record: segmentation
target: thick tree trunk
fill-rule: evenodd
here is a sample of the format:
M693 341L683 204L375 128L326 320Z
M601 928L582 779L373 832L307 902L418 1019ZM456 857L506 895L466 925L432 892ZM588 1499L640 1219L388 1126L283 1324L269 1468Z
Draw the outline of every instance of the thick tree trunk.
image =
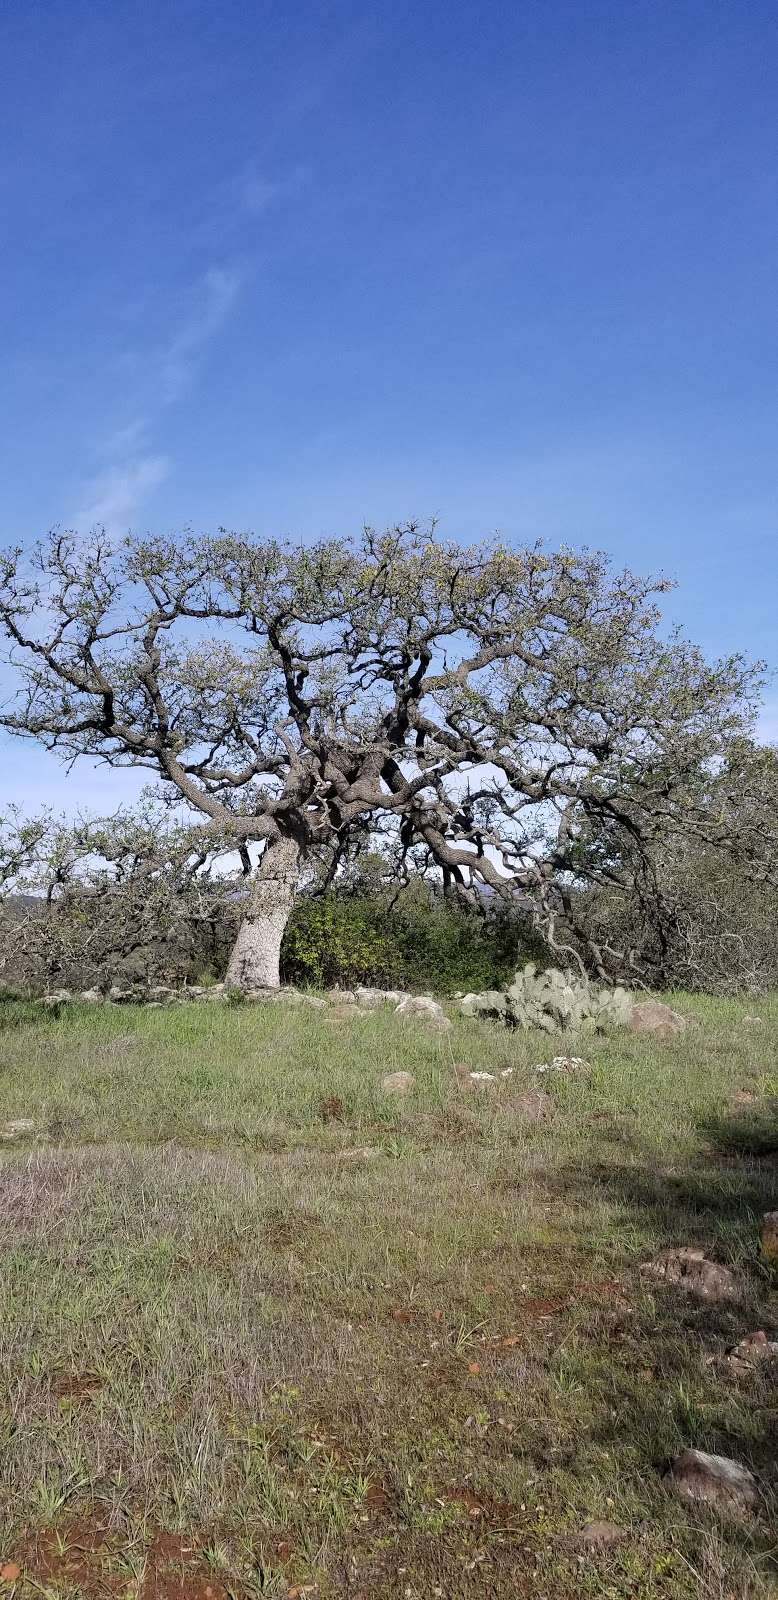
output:
M251 902L240 928L229 960L226 978L227 987L245 992L261 988L278 988L280 984L279 958L282 938L295 898L298 880L299 848L293 840L283 839L267 846L253 884Z

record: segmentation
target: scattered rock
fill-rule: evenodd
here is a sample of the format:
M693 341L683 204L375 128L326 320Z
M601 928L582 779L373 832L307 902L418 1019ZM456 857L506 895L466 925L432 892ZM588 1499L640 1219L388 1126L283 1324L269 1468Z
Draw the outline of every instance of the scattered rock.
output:
M430 996L425 995L417 996L408 995L399 1002L395 1008L395 1014L404 1018L422 1018L426 1020L434 1019L435 1021L446 1020L442 1006Z
M652 1262L645 1264L642 1270L645 1274L670 1284L679 1286L698 1299L709 1302L731 1301L738 1298L739 1292L737 1281L729 1269L706 1258L702 1250L693 1246L665 1250Z
M333 1005L356 1004L356 995L354 991L335 988L326 992L326 1001Z
M425 1022L432 1031L443 1033L451 1030L453 1025L445 1014L442 1006L430 996L425 995L419 996L406 995L395 1008L394 1014L406 1020L420 1020Z
M556 1108L552 1097L542 1090L530 1090L521 1094L510 1096L500 1103L502 1108L527 1121L535 1123L545 1121L553 1116Z
M7 1142L32 1133L37 1129L35 1120L22 1118L9 1121L0 1127L0 1139Z
M63 989L58 991L54 991L41 997L41 1003L47 1007L55 1007L67 1002L72 1001L73 995L71 991Z
M90 1003L100 1003L104 1001L105 996L98 988L94 987L81 992L78 998L83 1002Z
M727 1353L728 1364L735 1375L740 1377L749 1376L764 1361L778 1358L778 1341L771 1341L764 1330L758 1330L746 1336Z
M395 1006L410 997L406 991L394 989L382 989L359 986L354 990L356 1002L370 1009L391 1004Z
M649 1035L663 1041L673 1038L685 1031L687 1027L687 1019L659 1000L648 999L633 1006L629 1016L628 1025L633 1033Z
M778 1260L778 1211L773 1211L763 1215L760 1236L762 1254L769 1260Z
M405 1071L398 1071L385 1075L381 1081L381 1088L387 1094L394 1096L404 1096L410 1094L415 1086L415 1078L412 1073Z
M757 1483L752 1473L738 1462L726 1457L708 1454L697 1449L686 1449L673 1460L667 1470L665 1477L676 1496L687 1503L706 1503L722 1511L739 1515L751 1508L758 1499Z
M533 1070L540 1075L556 1072L571 1075L587 1073L592 1071L591 1063L582 1058L571 1056L557 1056L549 1063L541 1063L536 1065Z
M614 1523L607 1521L593 1521L586 1524L580 1531L562 1536L558 1542L566 1549L575 1552L584 1552L608 1548L622 1542L627 1536L626 1530Z

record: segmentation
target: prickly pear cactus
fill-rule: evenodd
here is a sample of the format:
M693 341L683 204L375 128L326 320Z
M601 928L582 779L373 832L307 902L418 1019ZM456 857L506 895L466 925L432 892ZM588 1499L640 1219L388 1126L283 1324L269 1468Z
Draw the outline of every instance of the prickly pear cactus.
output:
M467 1015L502 1020L506 1026L540 1030L552 1034L564 1032L603 1032L628 1022L632 1004L629 994L624 988L597 989L581 976L557 969L548 969L539 973L534 964L530 963L518 971L507 990L465 995L461 1002L461 1010Z

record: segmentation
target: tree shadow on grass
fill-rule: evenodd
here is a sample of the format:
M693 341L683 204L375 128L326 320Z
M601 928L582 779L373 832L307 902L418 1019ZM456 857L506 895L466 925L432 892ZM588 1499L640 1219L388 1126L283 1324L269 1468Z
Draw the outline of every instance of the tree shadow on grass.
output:
M778 1119L770 1105L708 1120L698 1128L706 1146L694 1164L653 1166L633 1152L632 1159L578 1161L545 1176L544 1186L562 1200L580 1202L583 1216L597 1190L614 1214L614 1237L633 1234L639 1242L625 1272L647 1292L635 1296L631 1314L611 1314L581 1329L595 1360L612 1356L614 1385L622 1391L612 1419L593 1429L589 1441L616 1450L625 1435L644 1438L658 1471L664 1456L687 1445L744 1460L760 1475L769 1508L778 1492L778 1414L775 1408L775 1369L759 1371L739 1382L726 1354L745 1336L763 1328L772 1339L778 1338L778 1270L760 1255L759 1226L763 1213L778 1208ZM660 1250L683 1245L696 1246L734 1271L739 1291L735 1300L699 1301L679 1287L655 1279L641 1270ZM627 1376L644 1359L653 1381L637 1384Z

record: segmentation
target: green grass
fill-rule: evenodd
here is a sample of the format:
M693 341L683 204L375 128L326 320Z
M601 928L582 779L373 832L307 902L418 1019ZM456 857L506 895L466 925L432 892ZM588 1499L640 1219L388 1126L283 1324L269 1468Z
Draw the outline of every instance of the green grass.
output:
M774 1594L776 1395L767 1373L735 1381L721 1356L746 1331L778 1329L778 1286L758 1254L758 1217L776 1206L778 1127L768 1097L778 1094L778 1005L674 997L698 1022L679 1044L657 1046L625 1034L587 1046L592 1078L545 1080L557 1108L549 1123L528 1124L509 1099L534 1084L532 1066L555 1052L545 1040L462 1019L444 1036L381 1014L338 1023L312 1011L211 1003L166 1009L66 1005L57 1017L19 1001L0 1006L0 1124L27 1118L35 1127L0 1145L0 1559L21 1567L16 1594L183 1596L338 1595L604 1597L761 1597ZM734 1456L757 1471L765 1491L761 1511L740 1526L678 1506L661 1483L662 1463L686 1444ZM699 1243L743 1278L743 1299L733 1307L701 1306L640 1276L640 1264L666 1244ZM565 1551L561 1536L598 1517L624 1526L624 1544L582 1559ZM452 1067L514 1067L501 1088L467 1092ZM416 1092L401 1102L381 1094L381 1075L401 1068L416 1074ZM736 1091L753 1092L756 1104L731 1110ZM374 1154L344 1160L354 1146Z

